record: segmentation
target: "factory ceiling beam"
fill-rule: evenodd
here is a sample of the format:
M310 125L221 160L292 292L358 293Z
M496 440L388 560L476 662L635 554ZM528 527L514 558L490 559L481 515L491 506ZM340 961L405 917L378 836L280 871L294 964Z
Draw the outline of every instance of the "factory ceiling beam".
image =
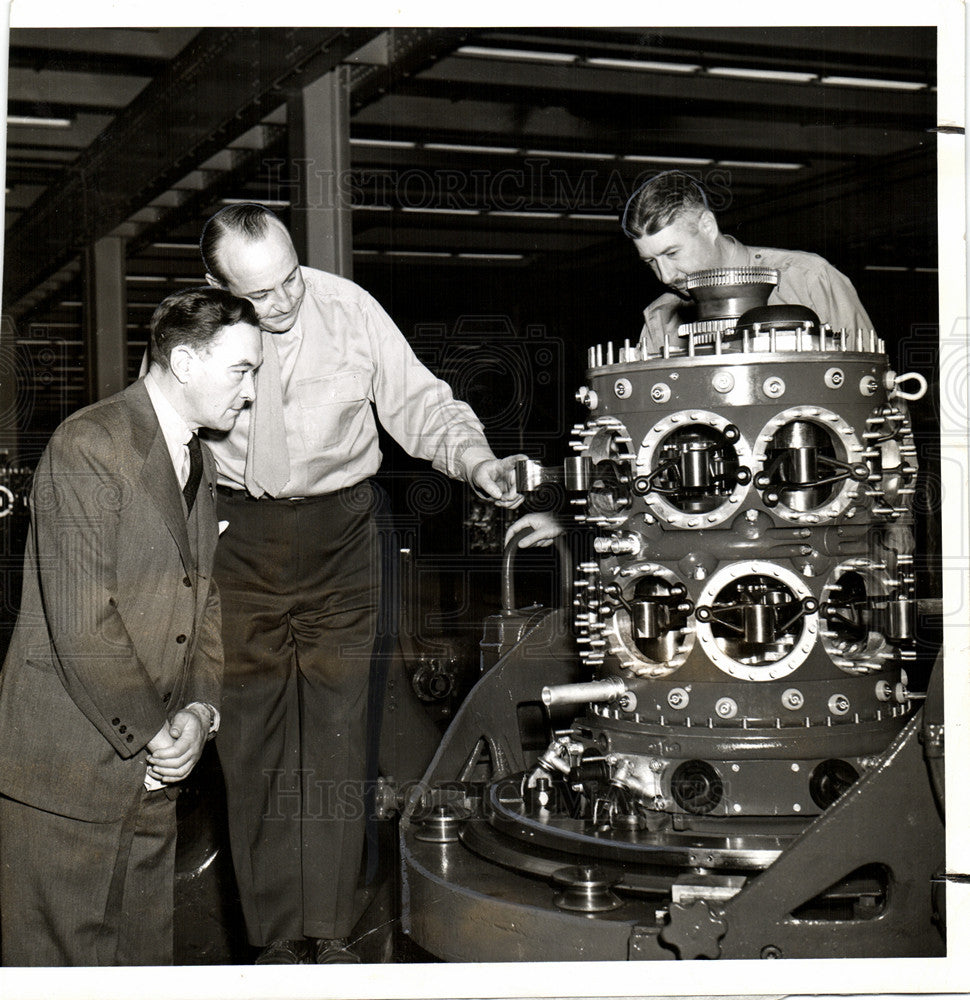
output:
M542 50L568 50L585 58L603 56L636 59L655 59L671 62L715 62L719 65L752 66L790 70L820 71L872 76L887 75L909 79L935 78L936 28L929 26L912 26L903 33L890 33L873 26L842 26L828 28L791 26L766 28L688 27L589 29L552 28L527 30L490 29L481 33L481 39L491 45Z
M25 45L11 44L8 63L10 69L26 69L38 73L45 71L80 72L152 78L163 70L168 60L162 57L111 52L107 59L104 53L60 48L43 45Z
M395 28L387 31L385 58L352 67L350 75L350 112L355 114L372 102L377 100L399 85L401 81L436 63L463 43L473 32L469 29L455 29Z
M266 147L249 150L234 150L234 164L231 169L221 172L212 172L211 178L201 187L186 194L183 200L155 222L144 227L129 242L129 257L140 254L154 242L163 240L186 224L199 229L199 222L211 209L213 202L236 193L248 177L258 173L261 166L279 156L281 149L285 148L285 128L273 127L273 136ZM198 233L193 233L193 243L198 237Z
M931 127L935 122L936 93L931 90L886 90L858 87L834 86L817 83L732 79L728 88L721 78L704 73L686 74L648 72L583 64L555 64L508 60L500 63L498 72L495 60L460 54L431 68L397 91L408 96L447 96L456 101L464 98L493 99L532 106L573 106L598 119L609 112L614 101L626 102L617 112L625 122L637 104L652 109L658 101L696 113L717 115L727 109L733 118L754 117L763 120L767 115L808 125L860 123L898 128Z
M842 159L853 156L866 157L892 153L913 146L914 131L872 127L845 129L823 124L810 128L772 118L770 151L766 147L764 121L740 120L724 114L708 118L697 113L668 115L652 104L648 114L625 119L650 122L648 127L632 130L617 113L606 125L561 108L545 107L523 120L522 105L504 102L404 97L393 94L355 118L354 136L363 138L466 143L487 146L568 150L573 149L618 155L643 153L721 159L730 158L762 160Z
M247 130L285 99L284 88L302 85L332 68L380 33L380 29L231 29L204 29L142 92L71 166L62 184L50 191L13 226L7 238L4 309L14 310L20 298L99 238L106 235L210 155Z

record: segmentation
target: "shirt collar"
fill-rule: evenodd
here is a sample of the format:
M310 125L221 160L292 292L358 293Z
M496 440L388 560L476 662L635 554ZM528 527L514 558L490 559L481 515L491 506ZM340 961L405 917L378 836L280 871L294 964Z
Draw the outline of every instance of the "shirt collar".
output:
M727 242L729 249L727 255L727 260L723 266L726 267L742 267L750 265L750 259L751 255L749 249L732 236L724 235L724 238Z
M157 418L177 476L180 474L186 447L192 435L193 431L167 398L150 372L145 376L144 383Z

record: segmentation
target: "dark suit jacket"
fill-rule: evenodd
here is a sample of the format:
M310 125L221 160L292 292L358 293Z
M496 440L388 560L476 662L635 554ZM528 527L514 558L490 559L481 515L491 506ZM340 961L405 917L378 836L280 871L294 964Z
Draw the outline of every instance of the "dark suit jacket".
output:
M31 526L26 547L21 610L0 678L0 793L38 808L83 820L106 822L122 817L145 779L147 745L176 710L194 701L219 704L222 674L221 617L217 588L210 575L218 536L212 455L203 447L203 474L193 512L187 526L178 482L166 444L142 380L118 394L75 413L56 430L36 469L31 498Z

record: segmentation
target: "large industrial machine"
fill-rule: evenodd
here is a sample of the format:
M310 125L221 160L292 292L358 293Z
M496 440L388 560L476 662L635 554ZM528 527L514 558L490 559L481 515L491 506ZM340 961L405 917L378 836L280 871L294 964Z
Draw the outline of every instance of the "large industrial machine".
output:
M926 392L923 376L892 372L883 343L872 330L830 330L804 305L766 305L778 272L755 267L701 272L689 278L698 316L654 353L628 342L590 348L587 382L576 395L590 413L575 429L574 456L557 469L519 463L520 489L531 490L559 481L591 550L573 569L560 539L564 591L560 607L516 609L510 548L506 554L502 612L485 625L481 678L461 706L401 819L404 929L423 949L444 960L467 961L922 956L943 954L942 669L929 670L914 569L913 503L918 469L908 404Z

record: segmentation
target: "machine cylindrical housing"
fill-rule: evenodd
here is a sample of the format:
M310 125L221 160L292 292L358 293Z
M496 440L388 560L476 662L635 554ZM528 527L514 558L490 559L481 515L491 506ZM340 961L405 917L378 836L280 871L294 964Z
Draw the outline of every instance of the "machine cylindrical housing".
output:
M596 681L572 684L549 686L542 688L541 698L545 706L550 708L565 705L577 705L589 703L605 703L614 701L622 697L627 691L626 684L618 678L610 678Z

